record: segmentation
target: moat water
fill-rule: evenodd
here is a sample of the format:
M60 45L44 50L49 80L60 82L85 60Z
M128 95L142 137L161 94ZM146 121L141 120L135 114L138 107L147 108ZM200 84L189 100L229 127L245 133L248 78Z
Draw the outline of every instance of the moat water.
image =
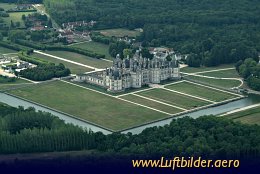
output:
M228 112L237 109L241 108L255 104L260 103L260 96L258 95L249 95L248 97L240 100L231 102L226 104L197 111L179 116L177 117L171 118L153 123L142 126L124 131L121 133L126 133L130 132L134 134L138 134L140 133L145 129L149 127L159 126L163 126L170 123L173 119L182 117L189 116L193 118L197 118L204 115L216 115ZM4 93L0 93L0 102L5 103L9 105L14 107L23 106L24 108L33 107L38 111L38 110L51 113L52 114L56 116L65 121L65 123L71 123L86 129L90 129L94 132L98 132L100 131L104 133L104 134L108 134L111 133L110 131L103 129L99 127L71 117L69 116L44 107L9 95Z

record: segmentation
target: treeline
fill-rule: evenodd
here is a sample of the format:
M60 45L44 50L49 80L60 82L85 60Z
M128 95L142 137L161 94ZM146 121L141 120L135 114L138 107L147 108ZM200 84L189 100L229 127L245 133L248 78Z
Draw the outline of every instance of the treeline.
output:
M1 104L0 105L0 154L21 153L45 152L58 151L64 151L90 149L94 149L96 146L96 138L99 134L94 134L90 131L84 130L78 127L68 124L66 124L61 120L53 116L48 113L40 112L35 112L34 108L24 109L21 107L17 109Z
M10 49L18 51L26 51L28 53L32 53L33 51L33 49L19 45L11 42L4 41L0 41L0 46Z
M0 85L2 83L15 82L16 80L16 78L12 77L8 77L0 75Z
M28 55L26 52L19 52L18 55L19 59L33 64L36 65L42 65L49 64L49 62L42 59L40 59L36 57Z
M257 61L251 58L249 58L244 61L240 61L236 64L236 68L239 73L246 81L249 87L255 90L260 91L260 67L259 60Z
M241 59L243 60L249 57L254 58L256 52L260 50L260 16L259 11L260 5L260 1L252 0L232 0L226 1L202 0L164 0L163 3L159 0L121 0L119 4L117 0L93 0L89 1L83 0L65 0L61 1L51 0L44 0L47 9L54 19L59 23L85 20L86 21L94 20L97 21L96 29L111 28L127 28L131 29L138 28L143 28L144 32L137 39L145 45L154 47L164 45L171 47L183 54L191 54L188 60L189 66L198 66L202 65L209 66L213 66L224 63L234 63Z
M38 43L32 42L26 40L22 40L18 39L19 40L15 40L16 43L22 45L36 49L40 50L57 51L67 51L76 53L91 57L99 59L101 58L105 58L105 55L101 54L95 53L91 51L79 48L66 46L60 45L61 46L50 45L46 45Z
M195 119L187 117L174 120L168 125L161 127L148 128L138 135L114 133L109 135L104 135L100 132L96 133L84 130L75 126L66 124L58 118L47 113L37 112L32 108L26 109L21 108L16 109L11 107L0 104L0 154L15 153L50 152L55 151L88 150L92 149L103 153L105 152L114 155L118 154L137 158L144 157L161 157L183 156L187 157L192 156L197 157L201 156L208 159L220 158L239 159L256 158L260 158L260 126L254 125L244 125L225 118L220 118L213 116L206 116Z
M16 75L18 75L34 81L42 81L49 80L53 78L57 78L64 77L70 75L70 70L60 63L59 65L51 64L41 64L34 68L29 68L16 73Z
M103 35L98 32L92 32L91 35L91 39L96 42L100 42L101 43L109 45L108 44L110 43L111 39L110 37L107 37Z

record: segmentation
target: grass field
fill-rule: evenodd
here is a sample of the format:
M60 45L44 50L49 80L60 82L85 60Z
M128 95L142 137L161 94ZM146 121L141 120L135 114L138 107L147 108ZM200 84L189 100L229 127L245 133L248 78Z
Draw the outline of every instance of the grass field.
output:
M62 51L46 51L46 53L63 58L69 60L70 60L87 65L92 66L98 68L104 68L109 67L113 64L110 62L99 59L93 58L79 54L70 52Z
M194 76L188 76L185 78L189 79L194 80L198 82L202 82L202 83L218 87L230 89L230 88L237 87L241 84L241 82L237 80L230 80L214 79L206 78Z
M136 126L144 123L162 118L168 117L168 115L126 102L122 101L118 99L94 92L75 86L59 81L46 84L36 85L18 90L11 91L12 94L31 100L56 109L76 116L114 130L119 130L133 126Z
M141 34L139 31L131 30L120 28L118 29L112 29L104 30L100 30L98 31L102 33L100 34L102 34L109 37L115 36L116 37L125 37L123 36L135 37Z
M17 6L13 3L0 3L0 7L5 9L5 11L9 10Z
M181 82L183 83L179 83L168 86L165 88L171 89L176 91L181 92L195 96L200 97L217 102L230 99L235 98L235 95L230 94L215 90L205 87L190 83L186 82Z
M186 67L181 69L181 72L189 73L193 73L207 71L215 70L220 69L230 68L234 68L234 64L225 64L223 65L222 65L214 67L201 67L197 68L191 67Z
M3 18L5 22L8 26L10 26L12 20L14 22L12 23L20 22L22 28L23 26L24 28L24 21L22 19L22 15L28 16L26 15L31 14L34 12L16 12L12 13L9 13L10 16L8 17Z
M238 73L235 69L232 69L228 70L214 72L202 73L200 75L208 76L212 77L223 78L238 78L240 77Z
M6 48L0 46L0 54L14 53L18 52L17 51Z
M61 63L65 65L65 66L71 70L71 73L76 74L81 74L86 72L93 71L93 69L91 69L81 66L77 65L64 61L56 59L55 59L51 57L36 53L34 53L31 55L39 58L41 58L50 62L57 64Z
M154 89L148 91L137 93L139 95L154 99L165 103L180 107L186 109L192 109L210 104L210 103L205 101L193 98L179 94L169 91L161 89Z
M21 79L16 79L16 81L15 82L1 83L0 84L0 90L7 90L8 89L16 86L19 85L26 83L31 83L31 82Z
M113 59L109 53L109 45L104 44L96 42L90 41L92 42L87 42L79 44L72 45L72 47L74 47L88 50L92 51L96 53L102 54L106 56L106 59L110 59L111 61Z
M169 106L162 104L149 100L133 95L130 94L130 95L125 96L121 97L121 98L141 104L147 106L163 111L168 113L172 114L172 115L177 113L182 112L182 110Z
M247 110L243 111L229 115L228 115L224 117L230 118L236 121L239 121L243 123L250 124L256 124L260 125L260 107L256 107L258 108L254 108Z

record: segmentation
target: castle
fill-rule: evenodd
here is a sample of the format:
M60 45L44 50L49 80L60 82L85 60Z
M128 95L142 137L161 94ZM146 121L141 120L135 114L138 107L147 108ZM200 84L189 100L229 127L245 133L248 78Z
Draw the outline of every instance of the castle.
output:
M113 66L109 68L103 70L86 73L82 75L77 75L75 80L81 82L86 82L100 86L105 88L109 91L114 92L120 92L130 88L140 88L144 85L153 84L158 84L165 80L170 79L180 79L180 69L177 61L174 57L172 53L166 50L154 52L154 56L151 60L147 58L142 57L140 50L137 50L132 59L128 57L122 60L119 55L113 60Z

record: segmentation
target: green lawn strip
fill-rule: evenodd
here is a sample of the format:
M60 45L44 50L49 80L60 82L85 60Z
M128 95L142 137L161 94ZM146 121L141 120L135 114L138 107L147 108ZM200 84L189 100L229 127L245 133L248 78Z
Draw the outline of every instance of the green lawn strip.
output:
M234 68L234 64L222 64L224 65L220 65L215 67L201 67L197 68L191 67L186 67L181 69L181 72L190 73L200 72L207 71L215 70L220 69L230 68Z
M259 115L260 110L259 112L254 114L242 117L235 119L233 120L238 121L239 121L246 124L256 124L260 125L260 113Z
M256 124L260 125L260 107L255 107L257 108L254 108L246 110L239 112L234 113L229 115L224 116L231 119L233 119L235 121L239 121L243 123L250 124Z
M116 29L114 29L100 30L98 31L100 32L104 35L110 37L114 36L117 37L125 37L123 36L135 37L141 34L139 31L131 30L120 28Z
M238 87L241 83L240 81L236 80L231 80L217 79L213 79L201 77L195 76L188 76L184 78L188 79L193 80L197 82L203 82L201 83L205 84L218 87L229 89L234 87Z
M249 109L242 111L238 112L225 116L226 117L233 119L238 119L240 118L249 116L254 115L259 115L260 118L260 107L258 107L256 108Z
M200 75L213 77L222 78L238 78L240 77L238 73L235 69L229 69L231 70L226 70L214 72L202 73Z
M70 60L87 65L92 66L98 68L104 68L109 67L113 64L112 63L104 60L93 58L79 54L71 52L63 51L46 51L46 53L63 58L69 60Z
M64 112L100 125L114 130L119 130L123 129L128 128L159 119L167 117L168 115L158 112L139 106L111 97L91 91L69 84L59 81L46 84L38 85L18 90L11 91L12 94L34 101L47 106Z
M21 85L30 83L32 83L26 80L20 79L15 79L17 80L13 82L1 83L0 84L0 90L5 90Z
M45 60L56 64L62 63L63 64L72 71L71 72L71 73L76 74L81 74L86 72L93 71L93 69L88 68L81 66L75 64L60 60L47 56L41 54L35 53L34 53L31 55Z
M140 95L153 99L166 103L187 109L191 109L203 106L210 104L210 103L205 101L193 98L183 95L161 89L153 89L153 90L141 92L136 94Z
M176 114L177 113L182 112L182 110L172 107L162 104L149 100L133 95L129 95L125 96L121 97L121 98L137 103L150 107L156 109L172 114Z
M106 59L110 59L111 61L113 59L111 55L109 53L109 45L104 44L92 41L91 42L87 42L73 45L72 47L74 47L84 49L95 52L95 53L102 54L106 56Z
M172 90L175 90L179 92L181 92L195 96L200 97L217 102L218 102L234 98L237 96L227 93L226 93L212 89L197 85L186 82L181 82L183 83L179 83L168 86L165 87Z

